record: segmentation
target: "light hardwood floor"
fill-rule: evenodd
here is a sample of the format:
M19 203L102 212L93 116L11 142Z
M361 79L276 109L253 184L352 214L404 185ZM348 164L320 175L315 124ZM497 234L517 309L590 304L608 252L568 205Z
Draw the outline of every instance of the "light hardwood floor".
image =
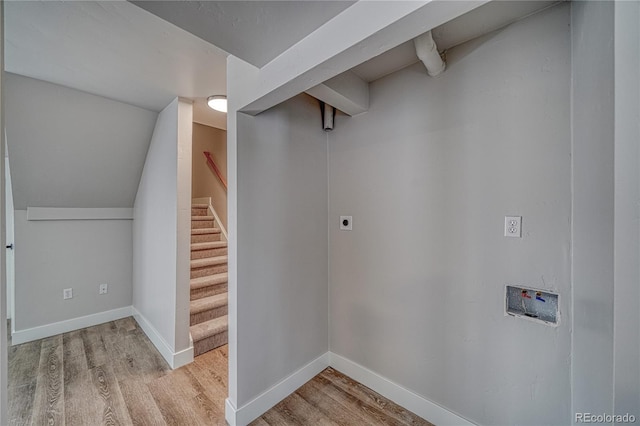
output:
M129 317L97 326L15 346L9 348L9 420L11 425L188 425L224 425L224 400L227 394L227 345L223 346L195 358L193 363L172 371L133 319ZM427 425L431 424L335 370L328 368L254 422L253 425Z

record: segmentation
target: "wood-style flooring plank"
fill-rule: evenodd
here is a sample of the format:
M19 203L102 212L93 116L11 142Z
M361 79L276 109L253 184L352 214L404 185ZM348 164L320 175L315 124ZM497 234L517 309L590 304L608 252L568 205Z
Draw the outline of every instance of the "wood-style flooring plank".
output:
M251 424L253 426L270 426L270 424L265 420L261 417L257 418L259 419L254 420Z
M42 340L39 340L14 346L8 347L8 387L25 385L30 383L37 377L40 361Z
M102 402L102 425L127 425L132 423L124 399L122 395L116 378L110 365L103 365L91 369L91 375L93 383L97 390Z
M224 406L228 391L228 349L226 345L195 358L193 363L172 371L132 317L13 347L9 351L9 425L148 425L153 426L176 425L225 425ZM256 426L323 425L399 425L429 426L429 423L334 369L327 368L251 424Z
M394 425L392 426L402 425L402 423L393 419L388 417L384 411L372 406L356 397L346 390L335 385L331 380L326 378L320 373L318 376L314 377L313 381L317 382L322 388L324 393L337 403L341 404L350 410L361 419L362 424L377 425Z
M332 420L315 407L307 402L296 393L295 392L276 405L273 409L281 414L282 416L293 424L302 425L320 425L335 426L338 424Z
M191 425L224 424L224 413L220 413L216 406L207 396L205 391L196 378L185 368L176 369L171 374L155 380L148 384L151 393L164 419L168 425Z
M257 426L259 421L267 424L271 426L281 426L292 425L291 420L281 414L279 411L272 408L265 413L260 417L250 424L250 426Z
M131 379L118 382L125 403L131 419L134 426L163 426L167 424L164 420L162 414L149 390L148 386L145 382Z
M137 323L133 317L128 317L120 319L119 319L115 321L114 322L118 328L123 330L126 332L130 332L135 331L138 327Z
M37 378L32 420L35 425L64 425L64 399L63 376L63 366L62 362L63 352L63 342L62 335L58 335L42 340L40 359Z
M195 358L192 365L204 374L205 374L219 386L226 389L228 386L228 360L223 356L221 352L215 350L206 353Z
M101 413L99 401L99 397L92 380L91 374L87 366L87 360L85 355L82 337L80 332L65 333L63 337L64 349L63 353L64 379L64 386L65 424L71 425L78 424L89 424L96 425L101 424Z
M84 345L80 329L78 330L63 334L63 356L64 358L80 356L85 357L84 349ZM86 361L85 363L84 363L86 368Z
M105 343L105 348L111 361L111 365L119 381L135 379L147 383L157 378L164 376L170 369L169 365L165 361L151 344L141 330L132 329L124 334L115 334L104 339Z
M40 340L8 347L8 423L11 425L27 425L31 424L32 415L35 398L35 393L40 362L42 340Z
M32 425L32 420L33 407L36 391L36 383L37 379L34 378L30 383L11 387L8 388L8 425L14 426Z
M216 408L218 414L224 415L225 406L224 402L228 394L226 381L221 380L220 376L213 371L199 366L195 362L182 367L185 369L195 378L202 387L204 394L212 401Z
M427 426L433 426L433 425L410 411L405 409L358 382L330 367L319 374L324 377L330 380L332 384L342 389L361 401L383 412L390 417L406 425Z
M324 392L324 387L316 380L312 379L295 392L313 406L317 407L320 411L340 425L350 426L353 425L366 424L363 419L357 415L340 401L336 401Z
M131 424L131 420L112 369L106 364L89 369L83 346L74 344L82 341L81 333L66 333L63 341L68 344L69 350L65 350L64 367L65 413L65 424L70 425L102 425Z
M105 344L105 335L102 333L108 331L110 327L103 325L87 328L80 330L80 334L83 344L83 346L88 368L92 369L98 366L103 365L109 361Z

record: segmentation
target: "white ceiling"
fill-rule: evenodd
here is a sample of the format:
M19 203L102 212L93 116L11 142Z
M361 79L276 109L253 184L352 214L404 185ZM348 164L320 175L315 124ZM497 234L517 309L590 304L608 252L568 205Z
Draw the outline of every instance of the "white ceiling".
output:
M226 52L126 1L68 1L5 1L5 70L15 73L77 89L155 111L161 110L177 96L197 100L193 115L196 121L222 128L226 128L226 115L202 107L207 96L226 93Z
M133 1L135 4L219 47L232 54L256 66L261 67L356 2L354 1L335 0L329 1L323 0L273 1L269 0L253 1Z
M350 1L326 1L308 0L286 1L139 1L133 3L122 1L13 1L5 2L5 70L95 94L158 112L177 96L194 99L194 121L216 127L226 128L226 115L206 108L206 97L215 94L226 94L226 59L228 52L258 66L263 65L354 3ZM434 37L441 51L499 28L556 2L553 1L494 1L433 30ZM409 41L355 68L354 72L366 81L372 81L418 61L412 43Z
M433 37L440 51L446 50L468 41L504 27L511 23L558 3L558 0L522 0L518 1L492 1L472 11L431 30ZM350 70L366 81L370 82L415 63L419 60L416 55L413 41L410 40Z

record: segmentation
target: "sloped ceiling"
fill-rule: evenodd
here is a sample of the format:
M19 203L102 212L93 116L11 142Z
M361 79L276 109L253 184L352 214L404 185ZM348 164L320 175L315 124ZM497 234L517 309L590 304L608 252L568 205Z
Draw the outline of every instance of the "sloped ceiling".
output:
M335 0L329 1L306 0L290 1L273 1L269 0L253 1L155 1L144 0L132 2L142 8L184 29L238 57L256 66L261 67L356 2L354 1Z
M134 201L147 151L157 116L155 112L61 86L13 74L6 74L3 83L5 95L5 120L15 208L21 210L30 207L73 207L88 208L111 207L132 207Z
M177 96L192 99L203 105L207 96L226 93L226 58L228 54L215 46L128 2L122 1L13 1L5 3L5 70L14 73L62 85L159 112ZM205 109L203 119L207 124L226 128L226 115Z

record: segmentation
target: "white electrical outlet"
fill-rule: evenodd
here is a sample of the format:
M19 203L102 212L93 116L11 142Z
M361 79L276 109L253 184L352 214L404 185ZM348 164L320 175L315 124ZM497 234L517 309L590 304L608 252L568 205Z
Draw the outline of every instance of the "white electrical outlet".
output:
M340 216L340 230L352 230L352 216Z
M505 222L504 237L512 237L521 238L521 230L522 216L505 216Z
M63 289L63 300L70 299L73 297L73 292L72 288L66 288L68 289Z
M106 284L100 284L99 287L99 293L100 295L109 293L108 292L108 284L104 283Z

